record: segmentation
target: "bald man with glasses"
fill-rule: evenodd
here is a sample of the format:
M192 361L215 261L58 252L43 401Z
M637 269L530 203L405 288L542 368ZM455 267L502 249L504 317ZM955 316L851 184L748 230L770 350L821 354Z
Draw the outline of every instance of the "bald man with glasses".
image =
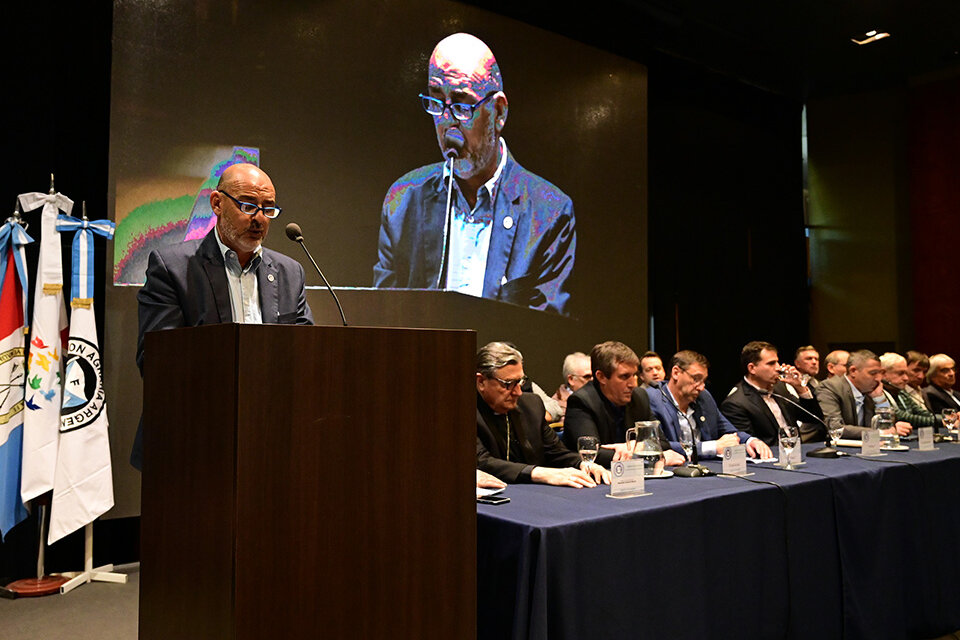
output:
M382 288L444 289L566 315L570 299L568 283L574 268L576 244L575 220L572 200L555 186L523 168L510 153L501 134L508 116L508 103L499 66L490 48L470 34L456 33L438 43L430 58L426 90L419 97L426 114L430 114L442 157L454 154L452 186L446 161L427 165L404 175L390 187L383 204L373 285ZM452 212L447 216L448 196Z
M144 334L151 331L220 323L313 324L313 317L305 296L305 276L302 266L291 258L262 247L272 221L283 211L277 204L275 188L269 176L257 166L250 164L235 164L226 168L210 198L211 207L217 219L215 227L203 239L183 242L151 252L146 272L146 281L138 294L139 333L136 360L142 374ZM139 470L142 466L141 426L138 428L131 455L131 464Z

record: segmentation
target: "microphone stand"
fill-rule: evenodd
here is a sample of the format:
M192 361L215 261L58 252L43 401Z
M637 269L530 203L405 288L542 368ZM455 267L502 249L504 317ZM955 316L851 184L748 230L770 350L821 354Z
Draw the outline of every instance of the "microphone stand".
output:
M322 271L306 247L304 243L302 235L297 235L293 240L299 244L303 249L320 276L323 282L333 297L339 310L343 326L348 326L341 304L336 294L322 272Z
M447 250L449 230L451 222L452 200L452 190L454 177L453 166L454 160L459 153L454 149L449 149L446 153L447 159L446 167L448 171L447 194L440 260L440 265L436 288L442 289Z
M798 408L824 426L826 433L826 439L823 447L811 451L805 454L809 457L820 458L836 458L848 455L830 446L830 436L829 429L823 419L791 399L771 391L771 396L785 401Z

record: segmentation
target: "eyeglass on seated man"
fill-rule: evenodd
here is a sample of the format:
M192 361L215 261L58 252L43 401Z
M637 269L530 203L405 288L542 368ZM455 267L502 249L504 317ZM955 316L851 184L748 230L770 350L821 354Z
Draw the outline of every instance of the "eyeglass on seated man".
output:
M610 482L610 473L595 463L581 461L579 455L566 448L546 421L543 402L533 393L523 393L521 388L525 380L522 355L516 348L504 342L492 342L481 348L477 355L476 377L477 397L477 469L508 483L531 482L582 488Z

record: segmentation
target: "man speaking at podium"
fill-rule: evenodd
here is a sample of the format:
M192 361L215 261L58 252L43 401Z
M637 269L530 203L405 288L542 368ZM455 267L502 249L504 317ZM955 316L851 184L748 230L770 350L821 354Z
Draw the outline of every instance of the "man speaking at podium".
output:
M405 174L390 187L383 204L373 286L387 288L446 289L562 314L568 313L569 291L568 282L574 267L576 240L574 212L571 199L551 183L523 168L514 158L501 135L509 111L499 65L487 45L472 35L460 33L449 36L436 45L429 62L427 90L421 97L424 110L432 116L441 153L452 162L453 182L448 219L449 165L443 162L428 165Z
M145 283L137 296L139 307L139 329L136 359L142 376L144 335L150 331L222 323L313 324L313 317L305 298L304 271L297 261L262 246L272 220L280 214L272 181L264 171L252 164L236 164L226 168L210 198L211 207L217 218L216 226L204 239L186 242L152 252L149 257ZM131 464L138 469L142 468L142 421L138 428L131 455Z

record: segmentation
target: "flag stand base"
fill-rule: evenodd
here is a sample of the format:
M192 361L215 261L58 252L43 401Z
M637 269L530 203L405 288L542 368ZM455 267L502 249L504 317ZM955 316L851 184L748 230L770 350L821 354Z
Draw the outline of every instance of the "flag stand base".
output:
M60 594L65 594L82 585L92 582L110 582L124 585L129 577L125 574L113 572L113 565L109 564L94 568L93 563L93 522L86 524L84 531L85 546L84 555L84 571L72 572L65 572L58 575L64 580L59 587Z
M50 595L60 592L62 585L68 581L68 577L58 576L45 576L41 578L30 578L18 580L11 583L6 586L7 590L15 594L15 597L36 597Z

